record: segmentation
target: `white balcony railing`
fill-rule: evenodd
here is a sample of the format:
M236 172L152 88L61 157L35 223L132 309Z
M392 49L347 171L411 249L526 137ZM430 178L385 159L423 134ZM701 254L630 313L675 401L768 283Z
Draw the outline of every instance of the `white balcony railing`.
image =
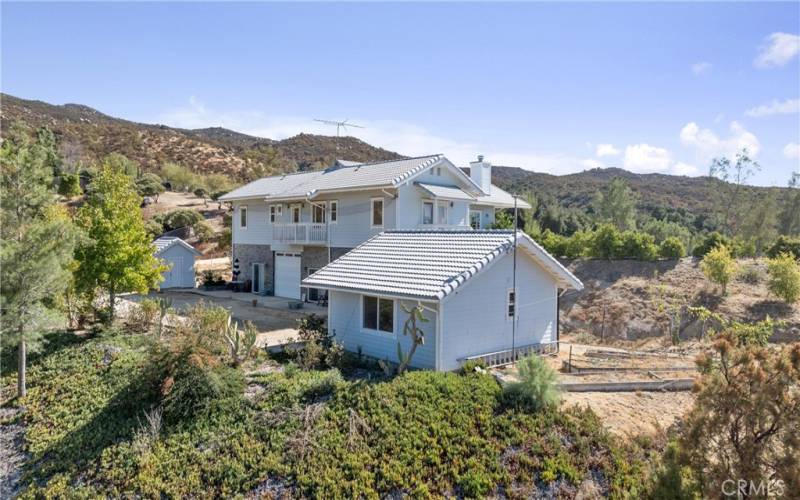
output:
M296 224L273 224L273 241L283 243L312 244L327 244L327 226L323 223L298 223Z

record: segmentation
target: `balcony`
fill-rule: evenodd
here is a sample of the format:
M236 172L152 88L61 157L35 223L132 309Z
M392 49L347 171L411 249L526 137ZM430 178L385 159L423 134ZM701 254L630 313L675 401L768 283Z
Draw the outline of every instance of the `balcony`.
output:
M327 226L323 223L298 223L294 224L273 224L273 242L292 244L306 244L323 245L327 244Z

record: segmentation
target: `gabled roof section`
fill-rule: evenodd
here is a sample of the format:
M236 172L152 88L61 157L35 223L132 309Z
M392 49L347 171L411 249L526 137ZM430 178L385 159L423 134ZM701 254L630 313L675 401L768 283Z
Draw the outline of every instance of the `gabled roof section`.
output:
M395 187L406 181L412 176L441 161L444 157L438 154L413 158L369 163L355 163L349 166L347 161L340 160L331 168L325 170L269 177L257 180L221 196L220 201L230 201L256 198L297 199L316 196L325 192L329 192L375 188L386 188Z
M476 197L457 187L439 185L426 183L416 182L415 184L430 196L447 200L462 200L475 202Z
M514 197L509 193L492 184L491 187L491 191L488 195L477 198L476 203L494 206L496 208L514 208ZM531 205L521 198L517 198L517 207L521 209L532 209Z
M485 269L491 262L514 249L514 233L510 231L466 231L389 231L379 234L303 280L303 286L431 300L441 300ZM561 287L581 289L583 284L556 260L524 233L517 232L518 250L531 258L543 268Z
M154 255L158 256L159 255L168 249L176 245L182 246L189 250L198 257L202 253L200 252L180 238L176 237L160 237L153 242L154 246L156 247L156 251Z

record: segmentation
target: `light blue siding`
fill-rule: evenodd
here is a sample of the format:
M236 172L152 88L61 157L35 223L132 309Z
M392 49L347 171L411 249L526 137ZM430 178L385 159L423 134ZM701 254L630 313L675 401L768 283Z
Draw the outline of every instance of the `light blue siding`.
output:
M461 288L446 298L442 307L443 315L443 333L440 337L442 370L453 370L459 367L459 359L469 356L510 349L512 344L512 321L507 315L507 291L512 288L513 258L508 254L470 280ZM515 341L516 346L555 340L557 315L557 287L553 279L542 268L523 252L519 252L517 258L517 326Z
M359 294L337 291L330 291L329 300L329 313L328 320L330 332L335 335L337 341L342 343L345 349L352 352L357 352L360 347L363 354L380 359L387 359L397 363L397 344L399 341L404 352L408 352L411 345L411 339L402 333L406 315L400 308L399 301L395 301L395 309L394 334L362 330L361 295ZM436 335L436 314L430 311L425 311L424 316L429 319L428 323L417 324L425 331L425 343L417 348L411 363L412 367L435 369ZM408 302L406 306L411 307L415 304Z
M195 254L180 244L175 244L158 255L158 256L165 264L171 266L171 269L162 273L165 279L162 283L162 288L195 288ZM167 281L167 276L172 277Z

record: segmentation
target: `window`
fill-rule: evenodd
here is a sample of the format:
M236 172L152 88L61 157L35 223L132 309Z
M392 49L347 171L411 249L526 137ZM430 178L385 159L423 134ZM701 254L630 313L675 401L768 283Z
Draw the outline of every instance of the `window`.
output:
M470 211L470 226L474 229L476 230L481 229L481 212L479 211Z
M320 202L322 203L312 205L312 223L326 223L326 202Z
M338 220L338 201L334 200L330 201L329 205L330 223L336 223Z
M448 201L438 201L437 204L437 224L447 224L447 213Z
M300 223L301 215L301 207L298 205L293 205L291 208L291 222L294 224Z
M379 226L383 226L384 202L383 198L373 198L371 201L371 225L375 227Z
M370 296L363 296L362 300L363 304L363 313L362 324L364 329L375 330L390 333L394 333L394 301L390 299L379 298Z
M433 213L434 215L433 206L433 202L429 201L423 201L423 219L422 224L433 224Z
M270 205L269 217L270 223L275 223L282 215L282 205Z
M516 304L516 289L509 289L507 296L507 318L514 318L515 314Z
M247 225L247 206L241 206L239 210L240 222L240 228L246 229Z
M436 175L441 177L442 173L441 167L437 167L436 171Z

